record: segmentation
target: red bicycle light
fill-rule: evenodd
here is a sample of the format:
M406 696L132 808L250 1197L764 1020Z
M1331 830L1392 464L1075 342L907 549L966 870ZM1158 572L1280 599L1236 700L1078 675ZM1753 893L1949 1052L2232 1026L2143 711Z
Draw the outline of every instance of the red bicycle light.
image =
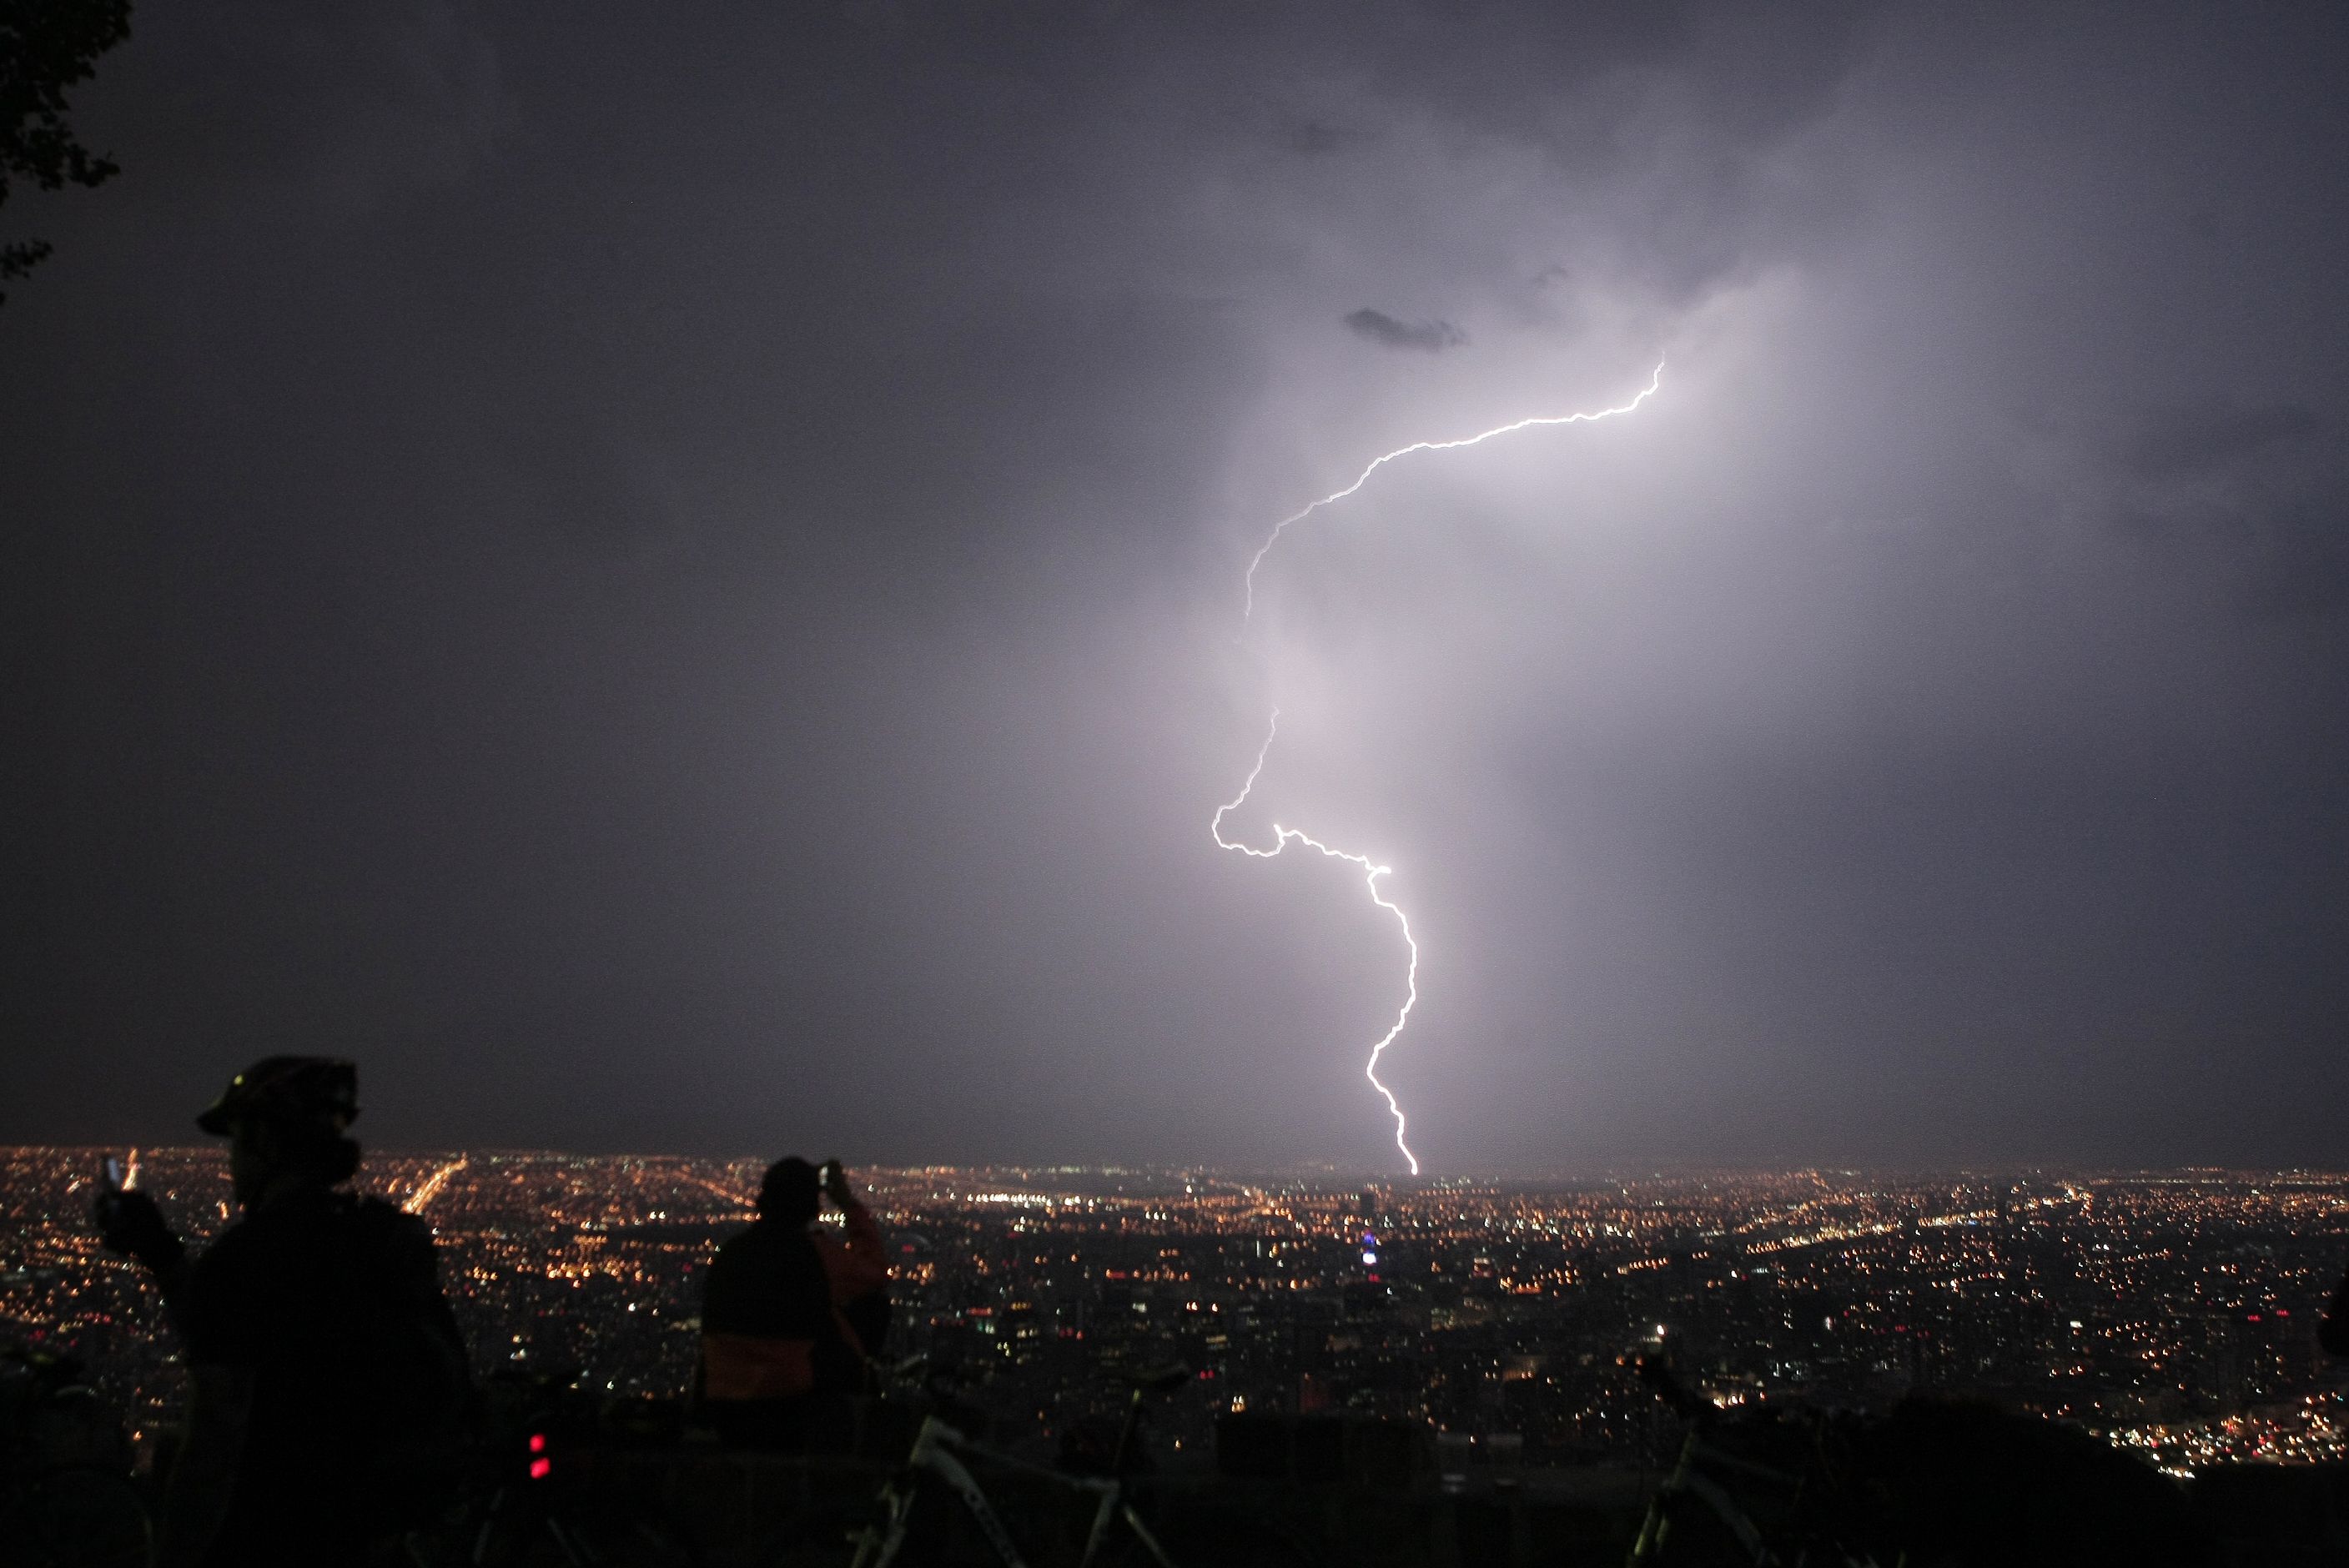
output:
M544 1453L546 1447L546 1437L541 1433L533 1433L529 1437L528 1443L529 1451L533 1454Z
M551 1460L543 1456L532 1460L529 1469L529 1475L533 1480L545 1479L551 1471Z

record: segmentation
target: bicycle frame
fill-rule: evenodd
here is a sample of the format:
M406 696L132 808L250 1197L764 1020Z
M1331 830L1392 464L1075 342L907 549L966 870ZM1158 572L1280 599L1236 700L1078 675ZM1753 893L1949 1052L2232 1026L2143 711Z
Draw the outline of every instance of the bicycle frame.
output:
M925 1419L903 1470L885 1491L886 1518L861 1542L853 1568L891 1568L905 1544L917 1492L915 1480L924 1470L940 1480L970 1516L1005 1568L1028 1568L1014 1540L961 1456L967 1454L996 1466L1040 1477L1068 1491L1099 1498L1080 1568L1091 1568L1106 1544L1112 1526L1121 1520L1162 1568L1176 1568L1125 1498L1123 1483L1116 1478L1074 1477L988 1449L934 1416Z
M1731 1533L1745 1558L1758 1568L1778 1568L1788 1560L1770 1540L1736 1496L1701 1467L1710 1467L1752 1477L1798 1496L1807 1483L1805 1477L1756 1462L1705 1441L1710 1422L1701 1415L1688 1431L1674 1468L1661 1483L1651 1501L1626 1568L1650 1568L1660 1559L1675 1522L1676 1505L1688 1497L1702 1501ZM1873 1558L1864 1553L1855 1558L1838 1546L1834 1562L1873 1564ZM1798 1564L1808 1560L1806 1550L1792 1560Z
M1759 1470L1776 1479L1788 1479L1713 1450L1702 1442L1702 1426L1696 1426L1688 1432L1674 1467L1654 1493L1628 1561L1630 1568L1646 1568L1657 1560L1671 1532L1672 1501L1682 1495L1694 1495L1705 1502L1723 1522L1751 1561L1758 1564L1771 1561L1759 1530L1727 1491L1694 1467L1701 1459L1728 1461L1738 1468Z

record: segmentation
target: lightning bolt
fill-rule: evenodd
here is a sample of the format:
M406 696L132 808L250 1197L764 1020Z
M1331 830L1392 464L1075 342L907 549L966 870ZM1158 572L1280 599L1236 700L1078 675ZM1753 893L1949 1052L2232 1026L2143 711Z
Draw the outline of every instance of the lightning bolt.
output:
M1393 1092L1377 1075L1378 1063L1385 1049L1400 1036L1417 1000L1416 981L1419 950L1403 910L1382 895L1378 880L1391 873L1391 867L1374 863L1366 856L1340 851L1298 830L1272 824L1276 839L1272 849L1257 849L1243 841L1226 839L1221 830L1225 816L1246 802L1263 769L1278 731L1278 708L1274 709L1265 740L1239 794L1218 809L1211 822L1211 832L1219 848L1237 851L1253 859L1276 859L1293 842L1361 868L1373 902L1394 915L1409 954L1406 996L1387 1033L1371 1047L1364 1075L1385 1101L1395 1122L1395 1141L1415 1176L1420 1172L1419 1161L1406 1142L1407 1120Z
M1458 449L1476 446L1490 439L1528 428L1588 423L1634 411L1659 389L1665 362L1661 357L1648 385L1627 403L1604 409L1524 418L1466 437L1445 440L1416 442L1388 452L1371 460L1350 484L1313 501L1276 524L1251 560L1245 575L1245 618L1252 618L1254 582L1258 569L1287 530L1319 511L1357 493L1377 471L1392 461L1419 452Z
M1406 995L1390 1028L1371 1048L1364 1075L1384 1100L1395 1124L1395 1142L1415 1177L1421 1165L1406 1141L1407 1119L1393 1091L1379 1078L1377 1069L1383 1053L1402 1035L1419 997L1415 982L1421 952L1404 911L1382 893L1379 880L1391 874L1392 867L1373 862L1368 856L1340 850L1301 830L1273 823L1274 844L1268 850L1224 836L1224 818L1247 801L1264 769L1278 734L1279 709L1274 707L1264 741L1238 794L1217 808L1209 826L1216 846L1259 861L1278 858L1293 842L1361 869L1372 902L1394 916L1407 950ZM1354 495L1385 465L1418 452L1461 449L1525 429L1593 422L1635 411L1659 389L1665 362L1661 357L1646 387L1626 403L1599 410L1526 418L1460 438L1411 443L1371 459L1351 483L1317 500L1278 522L1250 561L1245 577L1245 619L1252 619L1254 583L1257 570L1288 529L1324 509Z

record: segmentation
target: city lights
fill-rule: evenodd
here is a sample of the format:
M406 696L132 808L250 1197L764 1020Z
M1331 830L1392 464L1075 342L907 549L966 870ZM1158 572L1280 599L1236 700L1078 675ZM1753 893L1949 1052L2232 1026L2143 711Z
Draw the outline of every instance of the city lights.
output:
M902 1347L966 1369L1007 1428L1045 1440L1101 1405L1103 1366L1183 1363L1213 1375L1214 1399L1169 1402L1167 1434L1206 1446L1215 1414L1340 1408L1454 1430L1513 1432L1545 1464L1661 1458L1678 1429L1620 1359L1636 1346L1665 1344L1702 1396L1727 1408L1803 1401L1882 1410L1910 1392L1941 1393L2078 1424L2163 1468L2349 1459L2344 1379L2315 1351L2315 1316L2349 1247L2349 1176L2276 1172L1878 1179L1829 1172L1526 1183L1447 1181L1361 1191L1333 1177L1242 1178L1212 1171L932 1169L854 1171L889 1238ZM748 1221L761 1162L504 1153L369 1156L363 1184L426 1215L437 1232L443 1283L481 1368L567 1366L616 1398L679 1398L693 1376L702 1273L717 1240ZM0 1150L0 1335L78 1355L129 1429L150 1434L174 1418L184 1387L159 1301L140 1270L98 1248L87 1218L88 1178L103 1150ZM228 1175L218 1150L146 1150L143 1184L199 1243L220 1228Z

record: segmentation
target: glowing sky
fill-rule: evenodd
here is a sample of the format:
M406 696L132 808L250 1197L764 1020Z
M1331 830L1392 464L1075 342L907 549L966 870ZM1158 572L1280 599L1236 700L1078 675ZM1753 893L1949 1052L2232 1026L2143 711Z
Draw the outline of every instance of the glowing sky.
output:
M212 17L155 10L74 103L121 179L0 212L58 250L0 309L0 930L1 1140L176 1138L230 1069L267 1048L357 1054L377 1140L966 1158L1393 1161L1361 1062L1396 1006L1395 927L1347 868L1216 854L1201 832L1282 707L1278 749L1249 809L1375 860L1426 949L1409 1035L1383 1068L1433 1167L2349 1160L2342 892L2349 864L2349 555L2343 452L2349 51L2326 12L2160 5L1974 8L1349 5L1038 10L861 3L707 18L592 4L542 19L397 1L325 12L286 2ZM1393 465L1265 559L1243 641L1238 586L1268 527L1398 446L1623 399L1664 354L1668 387L1635 415Z

